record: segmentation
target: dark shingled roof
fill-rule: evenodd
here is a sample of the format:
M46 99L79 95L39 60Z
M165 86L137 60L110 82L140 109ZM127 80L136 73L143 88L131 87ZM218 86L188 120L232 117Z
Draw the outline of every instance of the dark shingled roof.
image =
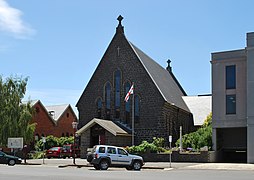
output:
M157 63L133 44L130 41L129 43L138 57L141 62L160 92L163 97L167 102L176 106L188 112L190 112L189 108L188 108L183 99L182 96L186 96L186 94L180 84L175 77L172 72L170 72L165 69Z

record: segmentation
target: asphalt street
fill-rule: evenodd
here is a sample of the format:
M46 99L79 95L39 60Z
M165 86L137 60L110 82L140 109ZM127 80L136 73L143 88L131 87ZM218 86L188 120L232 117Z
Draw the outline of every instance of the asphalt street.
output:
M169 170L182 169L203 170L242 170L253 171L254 173L254 164L250 164L232 163L180 163L172 162L171 165L171 169L170 167L170 163L168 162L146 162L143 168L144 169L154 169ZM52 166L65 168L66 167L72 167L73 165L73 160L72 158L66 159L44 159L44 165L42 159L28 160L27 161L28 164L33 165L37 165ZM88 162L84 159L76 158L76 163L77 167L88 167L90 166Z
M182 168L164 169L143 169L140 171L129 171L123 168L110 168L106 171L96 170L92 167L86 167L78 168L74 166L68 166L64 168L60 168L56 165L52 164L46 164L42 165L16 165L14 166L0 165L0 179L3 180L43 180L82 180L86 179L93 180L108 180L106 179L115 180L162 180L167 179L187 180L185 179L192 180L202 179L211 180L221 180L254 180L254 170L221 170L215 169L211 170L207 169L187 169L183 167Z

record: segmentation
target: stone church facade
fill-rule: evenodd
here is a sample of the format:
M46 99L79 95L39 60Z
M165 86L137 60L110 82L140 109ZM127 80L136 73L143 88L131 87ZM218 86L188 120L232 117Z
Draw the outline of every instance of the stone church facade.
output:
M132 143L132 120L134 117L134 144L137 145L144 140L151 141L153 137L163 137L167 143L169 134L173 136L173 144L179 137L179 130L182 125L183 134L188 133L194 130L193 117L185 103L182 97L187 95L174 75L170 66L170 61L168 61L168 68L163 68L157 63L128 40L125 35L124 28L121 23L123 18L119 15L118 19L119 23L114 36L90 80L76 105L79 112L79 125L77 133L81 136L81 154L85 155L86 149L98 144L108 144L122 146L130 146ZM124 99L132 84L134 84L134 103L132 95L126 103Z

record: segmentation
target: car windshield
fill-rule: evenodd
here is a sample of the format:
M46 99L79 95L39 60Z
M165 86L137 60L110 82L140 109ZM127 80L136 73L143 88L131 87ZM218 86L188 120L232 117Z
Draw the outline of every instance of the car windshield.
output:
M91 151L93 154L96 150L96 147L95 145Z
M50 150L55 151L56 151L60 148L56 147L52 147L54 148L50 148Z

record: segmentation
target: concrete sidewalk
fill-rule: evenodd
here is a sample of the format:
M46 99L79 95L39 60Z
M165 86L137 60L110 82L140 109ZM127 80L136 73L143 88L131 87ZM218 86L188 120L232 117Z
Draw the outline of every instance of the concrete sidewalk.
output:
M170 163L168 162L146 162L144 166L143 165L143 169L158 169L165 170L182 169L186 169L213 170L243 170L254 171L254 164L247 164L227 163L180 163L172 162L171 165L171 169L170 167ZM73 164L73 159L69 158L71 159L44 159L44 163L43 164L43 159L33 159L27 160L27 164L25 165L36 165L49 166L53 166L61 168L68 167L80 167L78 168L85 167L94 167L91 165L84 159L77 158L75 161L76 161L76 165Z

